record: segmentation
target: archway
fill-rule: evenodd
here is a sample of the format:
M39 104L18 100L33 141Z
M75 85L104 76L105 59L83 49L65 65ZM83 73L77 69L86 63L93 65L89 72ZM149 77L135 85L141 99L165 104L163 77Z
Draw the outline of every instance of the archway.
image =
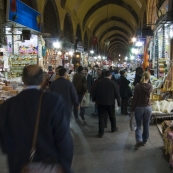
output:
M87 32L85 32L84 37L84 45L85 49L89 50L88 49L88 36Z
M80 40L82 43L82 38L80 25L78 23L76 32L76 36L79 42Z
M30 7L36 10L37 10L37 5L36 0L19 0L24 3Z
M52 0L47 0L45 4L44 11L44 33L50 33L51 35L51 37L58 37L60 28L60 24L59 15L57 12L57 10L55 2Z
M72 43L74 42L73 35L73 31L72 22L70 16L69 17L68 12L65 17L64 24L64 38L68 41Z

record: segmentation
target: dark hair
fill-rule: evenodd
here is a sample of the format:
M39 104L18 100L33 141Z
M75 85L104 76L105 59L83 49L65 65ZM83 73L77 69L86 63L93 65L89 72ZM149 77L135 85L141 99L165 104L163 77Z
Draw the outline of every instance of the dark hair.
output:
M116 74L120 73L119 72L118 69L115 69L114 72Z
M111 76L112 72L110 70L106 70L105 73L105 77L107 77Z
M52 66L48 66L48 70L51 71L53 70L53 67Z
M63 66L58 66L57 69L59 69L63 68Z
M65 68L61 68L59 71L59 76L64 76L67 71L67 69Z
M105 68L104 70L102 70L101 74L101 78L102 80L105 76L105 70L106 72Z
M88 73L88 68L84 68L84 71L85 69Z
M24 66L23 72L22 79L25 85L40 85L42 83L44 75L43 70L41 69L42 68L36 65L30 65L25 67Z
M83 71L83 67L81 66L79 66L78 69L78 73L81 73Z
M125 70L121 70L120 73L121 76L125 76L123 75L127 72Z
M142 67L137 67L136 70L136 75L138 76L142 76L144 71Z

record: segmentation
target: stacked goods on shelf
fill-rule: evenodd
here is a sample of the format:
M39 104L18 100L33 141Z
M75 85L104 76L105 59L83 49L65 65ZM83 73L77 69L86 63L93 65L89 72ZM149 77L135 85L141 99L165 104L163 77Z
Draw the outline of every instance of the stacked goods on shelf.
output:
M169 157L170 159L170 164L173 168L173 121L171 121L165 120L162 124L162 132L164 144L164 147L163 147L165 151L165 154L171 156Z
M165 82L163 86L163 91L173 91L173 85L172 76L173 70L173 66L171 66L165 79Z
M13 81L15 82L12 81L4 82L0 80L0 104L2 103L9 98L14 96L16 95L23 90L23 86L21 86L21 84L17 82Z
M171 66L167 74L168 75L166 75L162 78L161 78L156 82L158 82L156 87L155 85L153 88L153 92L151 96L151 99L152 101L163 100L171 98L171 96L170 92L173 91L173 85L172 76L173 70L173 66Z
M37 64L37 54L32 54L34 55L30 54L28 54L23 55L14 55L14 56L10 58L11 67L10 68L10 73L8 73L8 78L13 78L18 77L22 75L23 68L28 65L35 64Z
M159 76L164 76L165 74L166 68L165 70L166 66L166 59L164 58L159 58L159 68L158 66L159 70Z
M154 101L152 104L152 112L155 113L171 113L173 110L173 100L172 99L168 99L168 101L166 100L158 101Z

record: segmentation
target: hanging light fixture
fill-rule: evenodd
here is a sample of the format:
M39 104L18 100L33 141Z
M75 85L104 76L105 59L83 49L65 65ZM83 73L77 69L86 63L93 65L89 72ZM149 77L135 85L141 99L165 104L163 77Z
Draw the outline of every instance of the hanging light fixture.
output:
M107 1L107 38L104 42L107 49L108 49L110 42L110 40L108 38L108 21L109 23L108 16L108 0Z

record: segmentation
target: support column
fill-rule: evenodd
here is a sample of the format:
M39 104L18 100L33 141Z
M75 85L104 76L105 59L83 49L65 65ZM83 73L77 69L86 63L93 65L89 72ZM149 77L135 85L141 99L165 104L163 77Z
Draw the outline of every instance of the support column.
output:
M157 62L157 68L156 66L157 70L157 79L159 76L159 71L158 67L159 69L159 64L158 51L158 35L156 31L155 36L155 59Z
M165 26L163 24L163 28L162 31L163 29L163 34L162 39L163 37L162 42L162 58L165 58Z

